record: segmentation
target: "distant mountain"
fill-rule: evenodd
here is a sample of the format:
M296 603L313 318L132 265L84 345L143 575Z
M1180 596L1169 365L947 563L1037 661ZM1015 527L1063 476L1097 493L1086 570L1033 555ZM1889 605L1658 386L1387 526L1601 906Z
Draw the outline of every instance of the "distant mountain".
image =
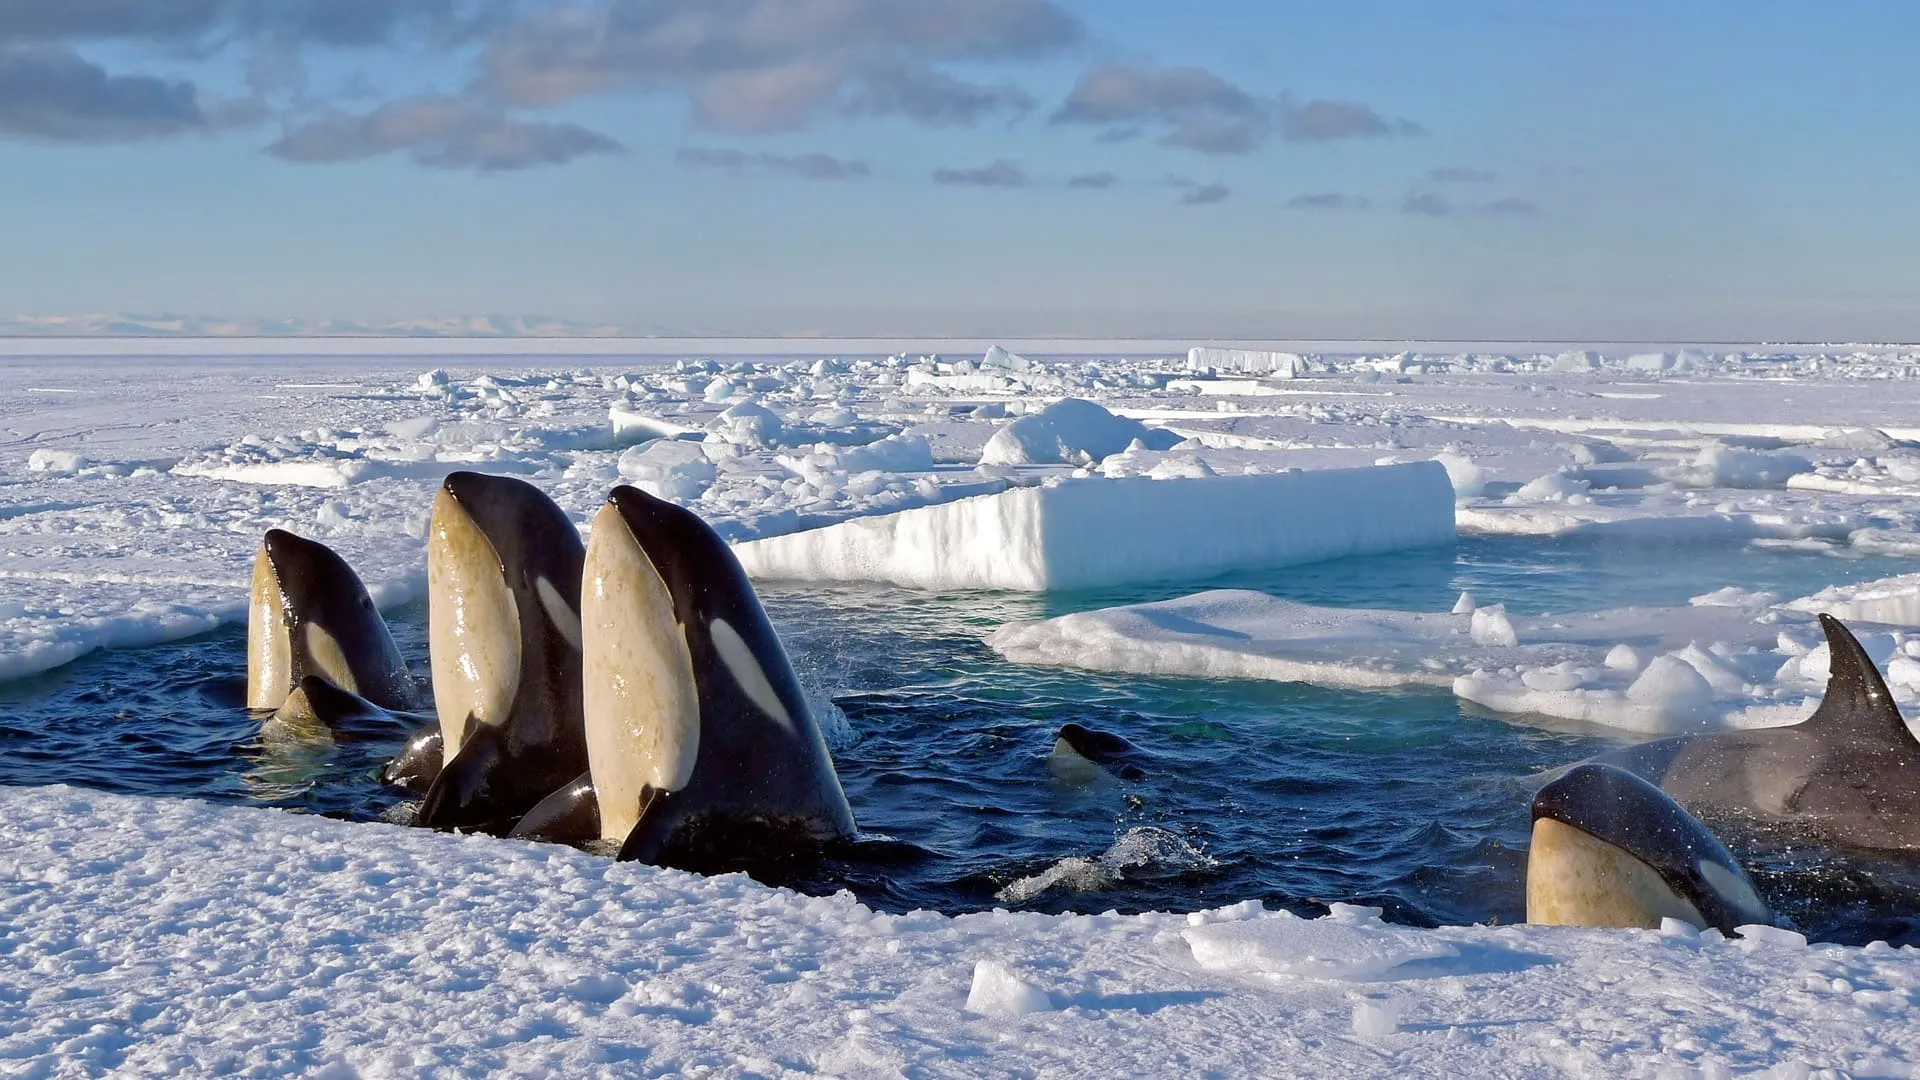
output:
M470 338L479 337L617 337L632 330L615 325L582 323L542 316L448 316L365 323L345 320L238 319L162 314L93 313L73 315L42 315L0 316L0 336L277 337L285 336Z

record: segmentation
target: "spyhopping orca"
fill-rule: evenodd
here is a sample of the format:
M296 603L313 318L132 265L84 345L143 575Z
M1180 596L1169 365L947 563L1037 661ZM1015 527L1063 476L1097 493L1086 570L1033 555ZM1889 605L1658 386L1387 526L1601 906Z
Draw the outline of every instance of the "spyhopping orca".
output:
M249 598L247 706L256 711L274 711L278 719L293 724L321 722L332 728L345 717L336 712L359 712L361 704L391 711L416 708L417 691L392 636L358 576L342 558L325 545L277 528L266 533L255 557ZM325 692L322 685L345 694Z
M1048 761L1048 769L1056 778L1073 783L1089 783L1104 774L1125 780L1139 780L1147 776L1142 764L1146 756L1133 743L1119 735L1087 728L1076 723L1067 723L1060 729Z
M428 541L430 663L438 722L438 746L431 731L421 732L386 769L391 782L429 785L417 820L423 825L505 831L539 800L587 768L586 747L581 717L580 590L583 544L567 515L533 485L511 478L457 471L446 478L434 502Z
M1804 827L1829 844L1871 850L1920 850L1920 749L1868 654L1840 621L1824 613L1819 617L1829 645L1830 673L1823 700L1810 718L1794 726L1682 736L1614 751L1595 759L1626 769L1654 783L1692 813L1717 823L1743 817Z
M701 869L752 864L786 857L803 847L854 834L854 821L827 749L787 658L745 573L725 542L692 512L628 486L615 488L593 524L587 549L581 611L584 651L586 740L590 770L531 812L515 834L564 838L590 827L623 858Z
M1555 925L1657 928L1664 917L1677 918L1698 927L1730 931L1739 925L1772 923L1772 915L1739 865L1708 829L1653 784L1609 764L1580 764L1540 790L1532 803L1532 832L1526 880L1527 921Z

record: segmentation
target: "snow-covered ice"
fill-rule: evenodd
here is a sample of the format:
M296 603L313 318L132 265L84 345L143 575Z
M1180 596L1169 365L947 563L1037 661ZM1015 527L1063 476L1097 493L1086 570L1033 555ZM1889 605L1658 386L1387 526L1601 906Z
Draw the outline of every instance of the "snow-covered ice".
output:
M0 342L0 680L31 676L88 652L187 637L242 617L250 560L265 528L288 527L338 548L385 606L419 597L430 492L447 470L473 467L532 479L583 526L613 483L637 482L687 503L765 573L1020 589L1162 577L1198 586L1220 570L1478 535L1792 547L1839 557L1920 553L1920 350L1895 347L1751 348L1234 343L1275 359L1192 363L1189 343L737 343L129 342ZM0 790L0 1054L23 1074L237 1074L1196 1075L1912 1075L1920 1064L1920 958L1910 950L1807 945L1790 931L1717 934L1477 926L1410 931L1348 907L1317 921L1242 906L1188 915L878 914L853 901L622 865L566 850L194 803L27 787ZM1015 659L1175 674L1445 687L1482 706L1652 731L1794 722L1807 712L1825 671L1813 610L1852 620L1904 704L1920 702L1920 582L1898 578L1775 597L1747 585L1654 609L1608 603L1550 616L1480 586L1453 611L1343 610L1220 591L1001 629L993 645ZM1032 898L1127 874L1137 836L1022 879ZM972 556L963 533L1002 528ZM1049 531L1008 544L1013 522Z
M1903 578L1838 588L1778 605L1769 594L1704 594L1685 607L1607 609L1555 615L1510 616L1501 605L1458 604L1447 614L1315 606L1246 590L1215 590L1159 602L1116 607L1003 626L988 638L993 649L1016 662L1160 675L1263 679L1365 689L1425 686L1448 688L1463 699L1500 712L1559 718L1646 734L1797 723L1811 713L1825 684L1827 650L1812 614L1823 610L1855 619L1854 630L1887 671L1890 687L1901 704L1920 705L1920 635L1909 630L1920 583Z
M1 1058L24 1075L610 1076L1351 1075L1725 1075L1781 1068L1856 1076L1907 1076L1920 1058L1920 954L1909 948L1817 946L1782 931L1729 940L1713 933L1472 926L1419 931L1382 924L1373 910L1343 906L1312 920L1245 904L1190 915L880 914L843 895L811 898L732 876L705 878L538 845L175 800L140 799L57 787L0 790Z

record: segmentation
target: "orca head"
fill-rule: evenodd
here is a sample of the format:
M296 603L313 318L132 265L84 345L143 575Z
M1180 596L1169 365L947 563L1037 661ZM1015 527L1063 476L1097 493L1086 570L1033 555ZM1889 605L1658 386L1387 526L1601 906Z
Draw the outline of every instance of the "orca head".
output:
M1103 774L1126 780L1142 780L1146 774L1138 763L1141 753L1137 746L1122 736L1069 722L1061 727L1049 758L1049 771L1062 780L1081 783L1090 782Z
M428 539L430 665L445 751L450 757L467 741L469 724L506 725L523 694L539 697L542 706L533 722L544 725L569 723L571 707L550 704L577 702L579 675L579 586L583 549L577 532L562 510L534 486L518 479L457 471L446 478L435 498Z
M612 490L608 503L654 569L671 599L674 616L681 626L694 671L700 680L703 708L718 705L726 715L762 719L790 736L813 726L784 647L780 643L747 576L726 542L694 512L627 485Z
M620 500L611 497L595 518L587 546L582 588L583 662L583 702L589 770L597 795L602 839L622 842L633 830L652 792L682 790L691 778L701 743L700 697L694 658L675 598L650 552L643 548Z
M1677 918L1699 927L1729 931L1742 924L1773 922L1770 911L1734 858L1708 829L1659 788L1626 770L1607 764L1589 763L1577 766L1539 790L1532 803L1533 826L1526 885L1528 922L1558 925L1657 928L1663 918Z
M278 528L266 532L254 559L248 607L248 708L277 711L304 677L316 676L386 708L407 708L413 703L413 688L400 652L361 580L344 559L325 545Z

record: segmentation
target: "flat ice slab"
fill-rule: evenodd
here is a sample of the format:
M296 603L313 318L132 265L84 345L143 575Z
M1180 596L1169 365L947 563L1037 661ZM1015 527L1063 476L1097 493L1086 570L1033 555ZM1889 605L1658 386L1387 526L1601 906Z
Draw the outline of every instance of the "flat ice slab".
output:
M1169 479L1080 477L740 544L736 551L749 574L760 579L878 581L929 589L969 588L1044 591L1177 578L1202 578L1242 568L1289 565L1453 542L1454 492L1445 469L1434 461L1376 467Z

